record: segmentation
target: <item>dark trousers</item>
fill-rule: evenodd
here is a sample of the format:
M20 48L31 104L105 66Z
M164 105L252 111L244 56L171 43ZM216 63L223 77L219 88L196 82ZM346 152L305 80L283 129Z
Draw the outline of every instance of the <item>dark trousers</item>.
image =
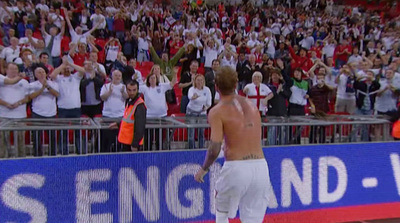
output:
M105 130L101 130L101 146L100 151L104 153L111 152L116 152L121 150L120 147L121 145L119 144L117 139L118 135L118 130L114 129L103 129Z
M43 150L42 146L44 143L44 139L42 139L43 131L32 131L33 139L34 156L43 156ZM48 133L49 141L48 147L49 149L49 155L53 155L52 156L56 155L56 131L44 131ZM55 118L55 116L47 117L42 116L32 112L32 118L38 118L42 119L49 118Z
M80 118L81 116L81 108L67 109L58 108L58 117L61 118ZM67 155L69 154L68 145L68 130L62 130L60 135L62 139L61 141L59 138L58 142L59 152L63 155ZM86 140L82 139L82 135L80 131L75 129L74 134L76 150L78 154L82 153L82 151L86 151ZM82 144L82 148L80 147Z
M326 127L324 126L311 126L309 142L311 144L321 143L325 143L326 141Z
M62 61L61 57L52 57L52 63L54 68L56 68L60 66L62 62Z
M81 107L81 111L82 115L85 115L90 118L94 118L97 115L101 115L102 113L102 107L101 103L97 105L82 105Z
M288 110L288 115L291 116L304 116L305 114L305 106L296 104L289 103ZM293 132L293 128L290 132L289 130L289 139L291 139L290 144L301 144L301 127L297 126L294 129L294 135Z
M121 152L133 152L131 149L131 145L122 144L121 148ZM143 146L139 146L138 151L143 151Z
M180 111L181 113L185 113L186 115L186 109L189 102L189 99L187 95L183 95L181 99L181 104Z

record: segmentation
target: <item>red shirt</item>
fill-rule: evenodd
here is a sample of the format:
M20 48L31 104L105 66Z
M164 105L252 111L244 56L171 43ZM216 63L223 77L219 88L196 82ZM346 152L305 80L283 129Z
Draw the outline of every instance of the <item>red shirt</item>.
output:
M184 44L182 40L179 40L179 42L174 43L171 41L169 45L170 45L170 49L169 54L170 52L170 57L174 56Z
M97 38L95 40L95 44L99 45L100 47L101 45L102 50L98 52L98 62L100 63L104 63L105 59L105 45L107 41L108 40Z
M344 51L346 48L349 53L353 52L352 51L352 49L350 45L344 46L345 45L340 45L336 47L334 53L334 60L338 59L344 61L348 62L347 61L349 57L351 55L346 53L339 55L338 53L344 52Z
M89 53L79 54L81 53L76 53L72 59L73 59L74 63L75 64L79 66L83 66L84 65L84 61L89 57Z
M123 19L119 18L117 19L115 19L114 22L114 31L119 32L124 32L125 30L125 21Z
M310 49L309 53L309 57L311 57L311 52L316 52L317 59L318 58L322 58L322 51L323 47L321 46L314 46Z

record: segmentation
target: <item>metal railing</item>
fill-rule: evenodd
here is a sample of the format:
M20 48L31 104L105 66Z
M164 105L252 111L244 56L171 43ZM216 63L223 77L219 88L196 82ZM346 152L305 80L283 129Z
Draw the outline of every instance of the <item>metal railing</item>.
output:
M109 124L120 120L107 118L80 118L76 119L0 119L0 158L51 155L86 154L90 153L111 152L121 151L120 145L117 140L118 130L112 130L108 128ZM321 118L311 116L275 117L266 117L262 119L262 146L269 146L276 145L307 144L343 143L378 141L391 141L390 130L391 124L384 116L336 116L332 115ZM144 147L144 151L154 151L199 148L207 147L210 135L210 128L205 117L196 118L183 116L179 117L172 116L158 119L147 118Z

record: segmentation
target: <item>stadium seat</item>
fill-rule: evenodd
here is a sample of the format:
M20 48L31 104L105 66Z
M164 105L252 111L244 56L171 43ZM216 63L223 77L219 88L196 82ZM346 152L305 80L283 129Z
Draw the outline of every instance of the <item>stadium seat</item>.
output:
M142 74L143 79L144 78L147 77L147 76L150 72L152 67L154 64L154 63L150 61L146 61L146 62L137 63L137 65L135 69L139 70Z

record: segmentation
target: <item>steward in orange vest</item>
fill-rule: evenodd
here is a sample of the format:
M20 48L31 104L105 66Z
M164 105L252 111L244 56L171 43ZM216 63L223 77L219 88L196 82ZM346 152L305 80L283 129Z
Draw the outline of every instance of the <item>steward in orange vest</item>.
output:
M134 80L130 80L126 85L127 92L129 97L126 101L124 115L120 123L120 125L118 137L118 141L123 145L122 151L135 151L142 150L144 139L146 119L146 107L143 99L139 96L138 91L139 86L138 82Z

